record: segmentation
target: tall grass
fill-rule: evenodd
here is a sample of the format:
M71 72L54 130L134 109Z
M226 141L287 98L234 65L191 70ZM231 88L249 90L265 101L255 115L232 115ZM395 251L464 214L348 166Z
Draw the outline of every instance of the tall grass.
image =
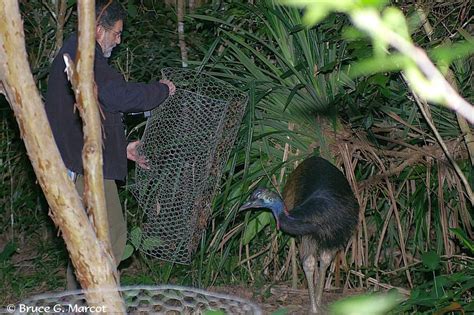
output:
M308 30L301 27L300 12L294 9L278 7L271 1L261 1L256 6L235 5L232 17L193 15L196 20L215 23L217 38L200 66L246 89L250 96L249 107L239 135L239 140L228 166L228 172L222 187L222 193L216 198L211 232L213 238L205 236L198 260L198 266L208 265L202 285L209 285L220 279L253 280L263 277L268 281L289 279L289 238L276 231L269 213L239 214L237 208L256 185L281 187L286 173L293 168L294 162L315 151L331 159L344 169L360 203L361 215L358 230L345 251L346 287L378 287L377 283L409 288L423 281L424 277L411 268L419 263L424 253L432 249L441 256L445 271L459 270L464 265L454 258L461 251L450 228L460 228L472 236L472 208L465 197L460 180L453 171L410 97L407 88L397 75L382 74L354 81L347 77L344 67L370 51L363 39L348 44L341 40L339 23L345 23L341 17L335 16L323 25ZM450 148L468 176L472 178L465 148L458 139L459 131L453 114L439 107L431 113ZM461 75L465 74L469 63L464 63ZM375 278L376 282L366 282L369 277Z
M284 182L285 174L295 166L295 162L316 150L329 157L330 146L334 144L335 138L326 136L341 129L341 124L336 117L336 105L347 89L353 89L354 83L337 65L346 56L345 45L342 41L326 40L322 31L317 29L306 30L300 27L301 17L298 11L274 6L270 1L264 1L255 6L237 6L243 18L232 22L215 17L195 15L196 19L215 23L220 26L218 30L219 37L206 56L210 62L205 65L207 71L234 82L248 91L250 98L247 112L239 134L238 141L228 165L228 172L220 194L216 198L211 233L214 237L205 239L199 264L211 267L202 271L206 275L201 285L210 285L223 278L255 281L288 279L289 265L290 238L276 231L274 221L269 213L241 214L236 210L256 185L273 186L280 190Z

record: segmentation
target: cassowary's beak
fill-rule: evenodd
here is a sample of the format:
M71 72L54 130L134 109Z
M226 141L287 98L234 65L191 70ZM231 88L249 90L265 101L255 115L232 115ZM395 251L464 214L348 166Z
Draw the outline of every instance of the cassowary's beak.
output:
M239 212L240 212L251 209L258 209L267 208L268 210L268 206L266 206L262 200L258 199L256 200L250 200L245 203L239 208ZM280 224L278 219L279 218L275 216L278 231L280 228Z
M245 203L239 208L239 212L242 211L248 210L254 208L258 208L258 206L255 206L255 202L251 201L249 201Z
M263 200L259 199L250 199L239 208L239 211L244 211L246 210L256 208L254 209L260 208L258 209L264 208L268 208L268 207Z

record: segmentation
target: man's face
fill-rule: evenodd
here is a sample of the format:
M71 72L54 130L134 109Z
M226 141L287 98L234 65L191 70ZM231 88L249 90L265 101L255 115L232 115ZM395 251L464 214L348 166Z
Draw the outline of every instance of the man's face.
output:
M112 29L107 29L102 26L98 26L97 36L97 40L102 49L104 57L109 58L111 55L112 51L121 41L121 35L123 27L123 21L119 20L114 25Z

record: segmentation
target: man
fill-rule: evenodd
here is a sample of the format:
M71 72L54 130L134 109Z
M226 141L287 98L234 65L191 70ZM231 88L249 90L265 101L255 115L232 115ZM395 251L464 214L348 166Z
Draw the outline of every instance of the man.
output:
M96 0L96 42L94 68L96 85L98 90L98 99L104 116L102 122L103 138L104 186L112 249L118 265L125 249L127 231L115 181L125 179L127 172L127 158L137 162L140 166L145 166L145 161L139 157L136 150L138 142L132 142L127 146L122 118L123 113L148 111L154 108L175 92L175 87L173 83L167 80L147 84L126 82L120 73L110 66L107 61L116 45L120 44L123 25L126 14L117 0ZM82 123L77 110L74 110L75 100L71 86L64 71L66 67L62 56L67 53L75 61L77 46L77 35L73 34L65 43L54 60L51 67L45 104L46 112L57 144L63 160L70 176L75 181L79 194L83 193L83 170L81 153L83 145ZM67 279L67 289L77 289L77 283L69 265Z

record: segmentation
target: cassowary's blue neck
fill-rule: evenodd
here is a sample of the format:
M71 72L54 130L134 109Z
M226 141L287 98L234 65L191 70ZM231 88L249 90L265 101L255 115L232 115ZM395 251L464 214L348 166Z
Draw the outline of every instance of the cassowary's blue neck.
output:
M284 202L280 199L280 200L275 201L269 205L269 207L274 215L275 217L279 217L281 213L285 210L285 206Z
M286 207L283 201L280 198L269 204L269 207L273 214L277 222L277 225L279 229L280 227L280 217L283 213L287 213Z

